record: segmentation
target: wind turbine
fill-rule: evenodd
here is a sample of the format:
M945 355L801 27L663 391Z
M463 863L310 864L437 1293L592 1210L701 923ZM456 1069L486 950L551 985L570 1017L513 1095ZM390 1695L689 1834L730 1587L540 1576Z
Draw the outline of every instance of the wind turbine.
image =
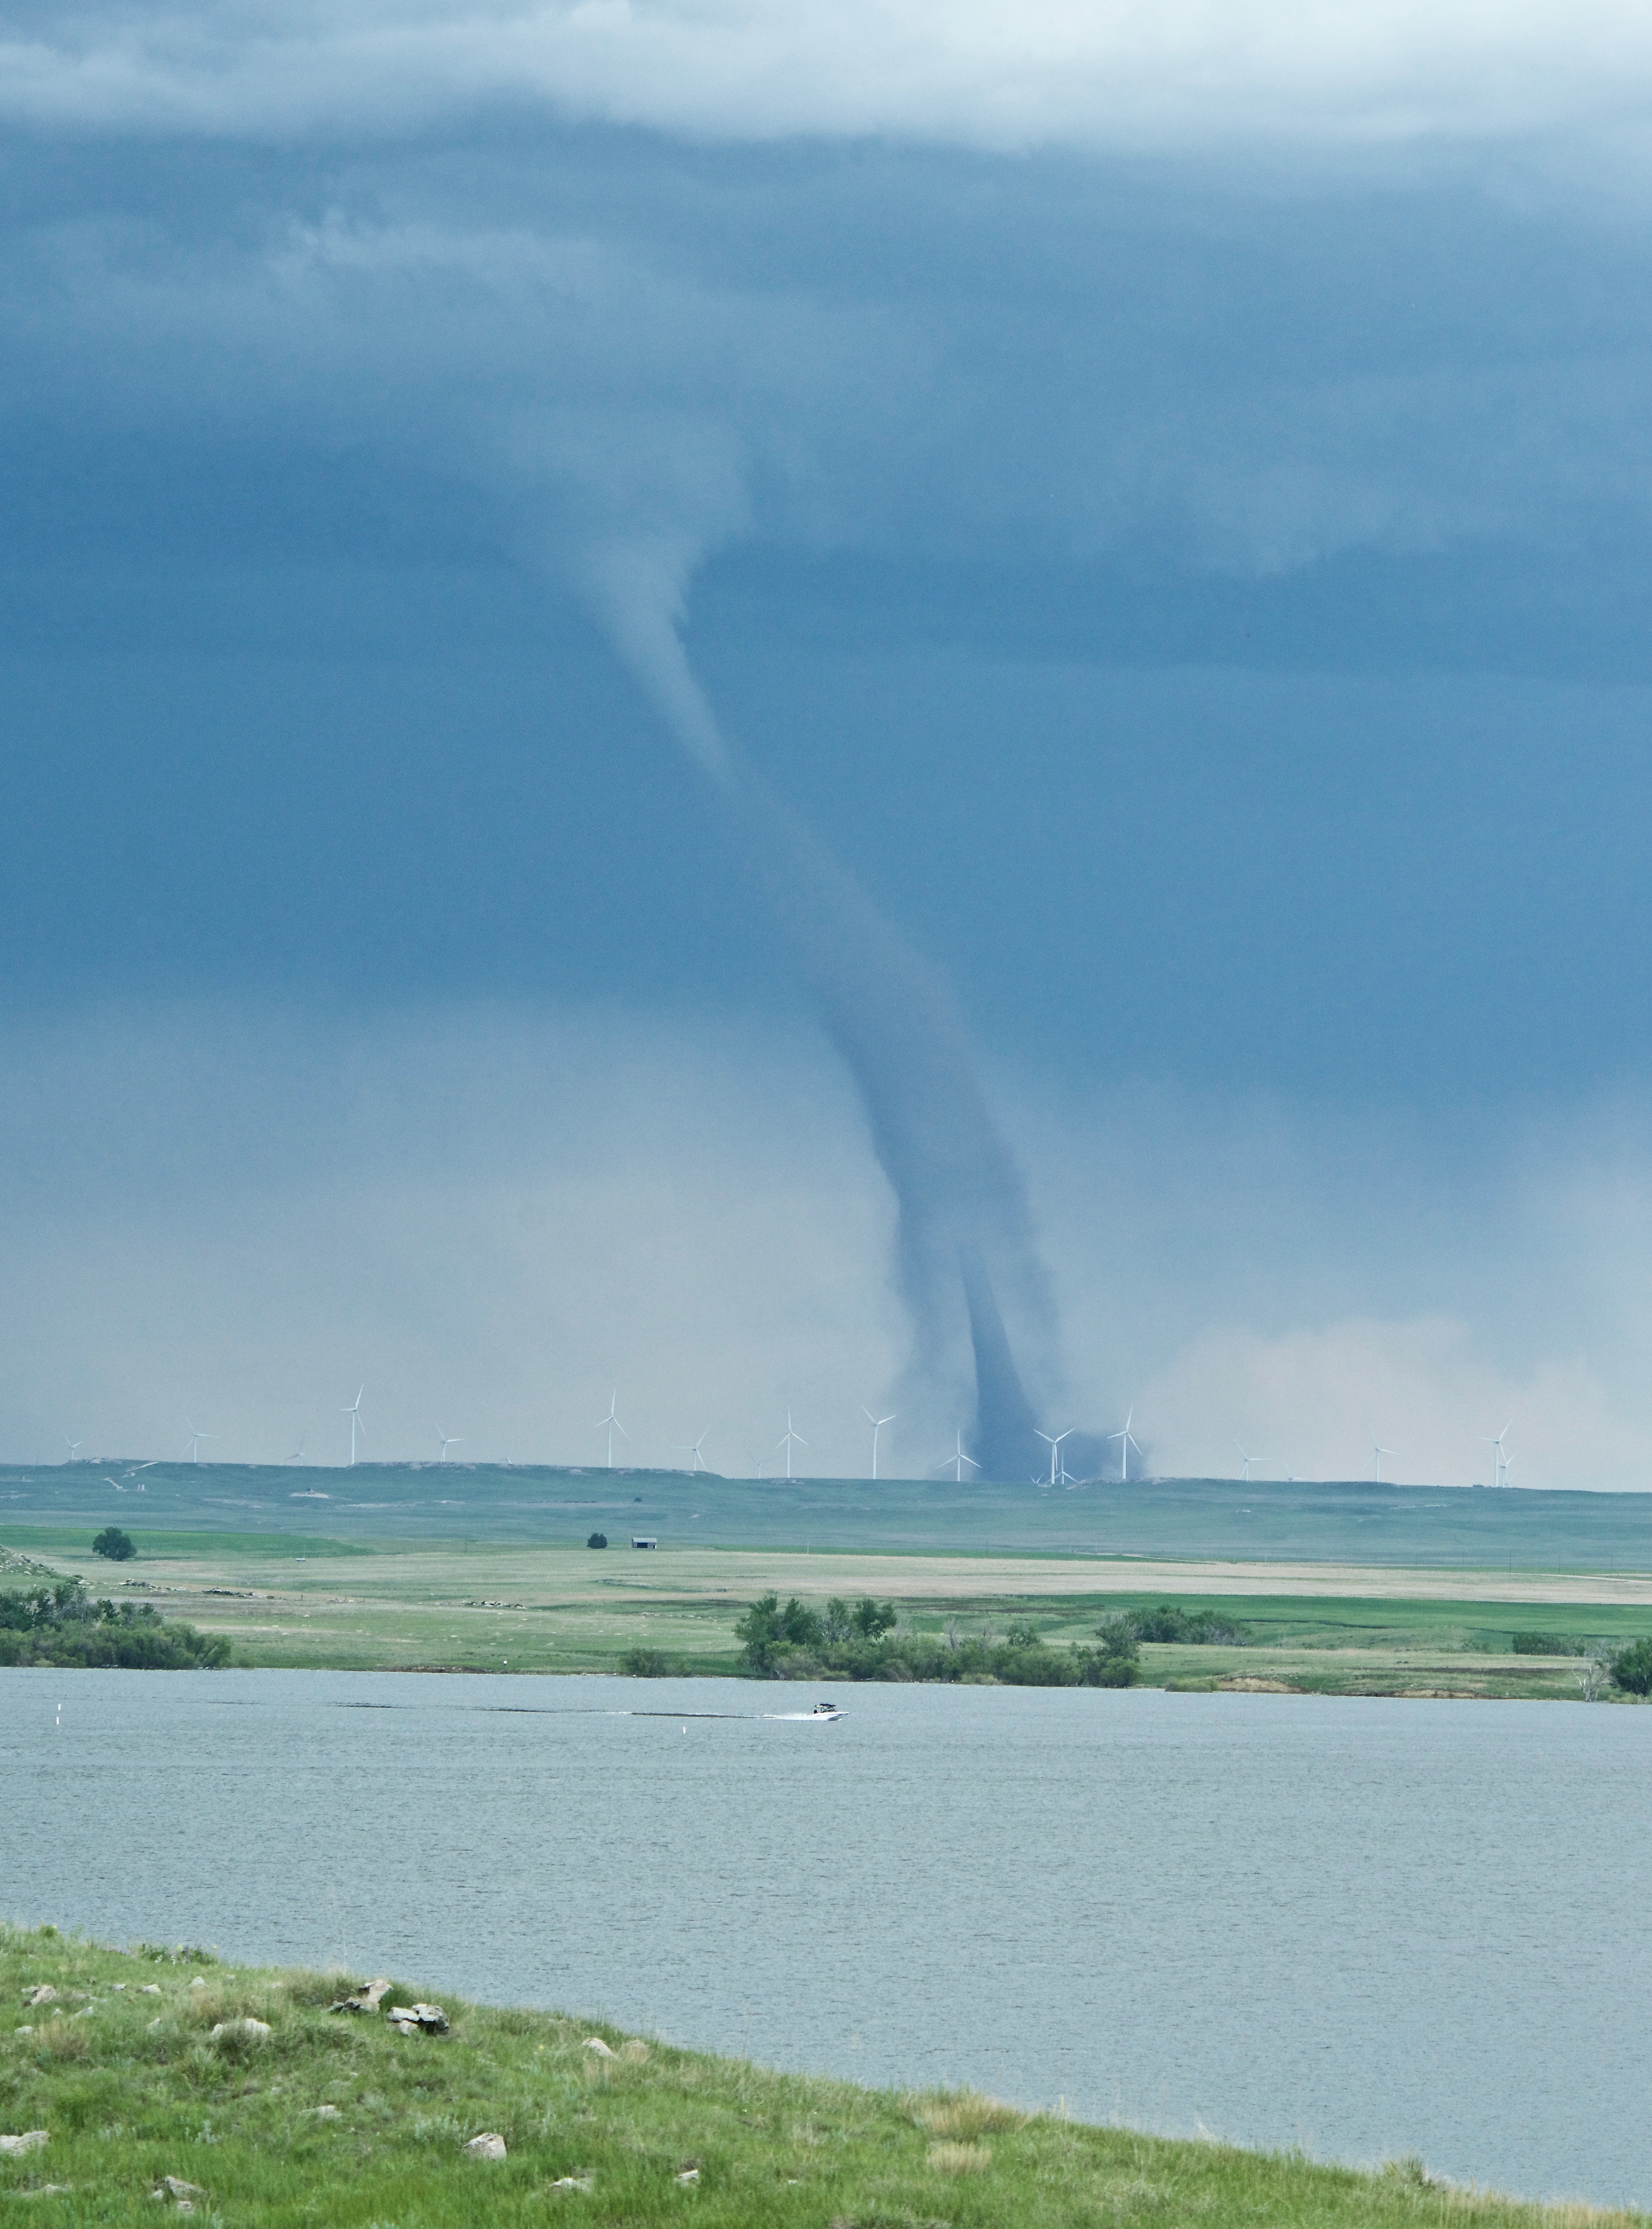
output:
M1245 1450L1241 1443L1236 1439L1235 1444L1243 1459L1242 1480L1248 1482L1250 1477L1250 1466L1253 1461L1271 1460L1264 1455L1257 1454L1254 1455Z
M1070 1428L1061 1435L1053 1436L1046 1434L1035 1428L1036 1436L1046 1441L1051 1448L1050 1484L1053 1487L1057 1482L1057 1452L1062 1443L1076 1428Z
M357 1402L347 1409L341 1411L351 1417L350 1466L353 1467L356 1460L356 1442L357 1429L364 1437L364 1426L359 1418L359 1404L364 1391L364 1382L358 1392Z
M1384 1455L1394 1455L1398 1452L1382 1446L1378 1441L1373 1426L1367 1428L1372 1429L1372 1442L1373 1459L1373 1481L1380 1483L1380 1461Z
M69 1439L65 1435L65 1444L68 1450L67 1461L72 1464L78 1460L79 1451L83 1442Z
M1120 1430L1106 1436L1109 1439L1118 1439L1121 1442L1121 1482L1128 1482L1128 1456L1130 1447L1135 1446L1138 1454L1141 1453L1139 1442L1135 1442L1131 1428L1134 1412L1133 1404L1127 1415L1126 1426Z
M288 1461L300 1467L304 1467L305 1461L305 1441L302 1436L298 1449L287 1458Z
M690 1468L691 1474L707 1468L701 1455L704 1441L709 1435L709 1429L696 1442L678 1444L672 1451L690 1453L691 1459Z
M595 1429L606 1429L607 1434L606 1467L612 1468L613 1438L614 1430L618 1429L622 1436L629 1436L617 1417L617 1386L611 1395L610 1409L604 1419L599 1421Z
M1504 1437L1512 1425L1512 1418L1495 1438L1485 1440L1482 1443L1491 1445L1495 1451L1495 1485L1500 1487L1505 1484L1507 1470L1510 1466L1503 1447Z
M877 1459L878 1434L884 1425L896 1420L897 1411L884 1417L876 1417L863 1405L863 1413L872 1426L872 1460L871 1478L875 1482L878 1477Z
M943 1468L947 1461L952 1461L955 1465L955 1481L961 1483L962 1468L967 1466L972 1468L980 1468L979 1463L962 1450L961 1442L961 1429L955 1434L955 1457L944 1458L935 1468Z
M443 1435L439 1427L434 1429L440 1445L440 1453L439 1460L445 1462L448 1448L452 1445L462 1443L462 1436Z
M789 1481L793 1478L792 1460L792 1447L794 1442L807 1446L808 1442L794 1431L792 1424L792 1410L788 1405L787 1430L781 1440L776 1442L776 1448L785 1448L787 1461L787 1477Z
M216 1436L202 1432L194 1428L191 1421L186 1416L186 1423L189 1427L190 1436L183 1453L183 1457L199 1463L198 1445L202 1439L214 1439Z

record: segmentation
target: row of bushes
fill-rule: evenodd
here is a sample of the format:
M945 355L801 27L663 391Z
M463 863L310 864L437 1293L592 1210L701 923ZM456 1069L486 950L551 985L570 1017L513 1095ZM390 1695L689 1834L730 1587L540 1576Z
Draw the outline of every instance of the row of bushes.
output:
M1583 1637L1532 1631L1512 1635L1513 1652L1519 1654L1575 1658L1593 1657L1604 1665L1608 1680L1621 1692L1643 1697L1652 1695L1652 1637L1640 1639L1610 1652Z
M1247 1626L1221 1612L1205 1611L1192 1613L1166 1603L1154 1608L1116 1613L1111 1622L1126 1628L1138 1642L1235 1646L1247 1646L1252 1637Z
M764 1678L1005 1684L1046 1686L1128 1686L1135 1676L1139 1651L1134 1635L1121 1621L1109 1621L1098 1635L1099 1647L1051 1648L1028 1623L1012 1625L1002 1640L952 1635L943 1639L897 1633L895 1607L865 1596L853 1605L836 1597L817 1612L794 1597L782 1605L774 1592L754 1603L736 1625L746 1673Z
M1128 1686L1138 1675L1141 1643L1246 1646L1253 1638L1244 1623L1214 1612L1189 1613L1169 1604L1109 1614L1096 1629L1096 1646L1049 1647L1029 1622L1012 1624L1003 1639L950 1634L945 1638L899 1633L894 1604L864 1596L855 1605L836 1597L818 1611L793 1596L784 1603L772 1591L750 1606L736 1625L746 1673L760 1678L998 1683L1006 1685ZM1604 1661L1607 1677L1623 1693L1652 1697L1652 1637L1626 1645ZM1516 1636L1515 1650L1527 1654L1583 1654L1585 1645L1547 1635ZM625 1659L625 1670L643 1676L661 1676L672 1667L662 1653L638 1648Z
M0 1666L151 1669L219 1668L230 1661L230 1644L225 1637L206 1635L184 1622L164 1621L151 1606L92 1599L81 1580L64 1579L26 1591L0 1592Z

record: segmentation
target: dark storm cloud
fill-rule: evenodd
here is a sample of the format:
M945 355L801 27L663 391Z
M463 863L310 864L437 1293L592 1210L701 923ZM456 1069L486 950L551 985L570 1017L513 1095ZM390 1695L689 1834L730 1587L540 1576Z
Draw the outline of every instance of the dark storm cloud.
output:
M807 703L764 679L871 639L954 658L952 784L979 801L996 755L1024 770L1001 815L970 838L993 927L971 986L999 985L1006 1031L1055 1024L1081 1064L1128 1068L1135 1042L1193 1069L1234 1059L1244 1022L1315 1077L1343 1058L1352 1031L1379 1069L1386 1032L1442 1036L1398 980L1372 892L1412 839L1403 783L1373 815L1389 763L1371 704L1339 699L1354 823L1380 823L1359 855L1358 897L1309 847L1321 833L1307 788L1276 751L1266 782L1197 734L1191 697L1144 800L1141 736L1091 751L1058 804L1024 772L1041 748L1014 710L990 733L970 665L981 653L1392 676L1395 669L1638 676L1652 448L1644 249L1567 152L1642 67L1626 16L1611 94L1604 48L1550 12L1483 34L1449 12L1391 10L1373 29L1254 8L1231 24L1218 67L1189 67L1191 17L869 11L863 40L816 10L80 11L41 16L6 55L16 215L0 266L15 814L7 899L13 998L91 988L302 988L366 1001L434 992L662 982L782 997L766 938L721 870L790 823L718 804L726 761L679 651L718 693L760 774L819 794L849 765L868 771L865 815L830 815L898 918L859 940L839 934L861 900L814 907L802 967L858 1078L884 1169L901 1198L904 1273L926 1351L973 1333L976 1381L1026 1431L1012 1344L1036 1322L1041 1286L1012 1161L925 946L944 945L948 860L930 854L935 800L903 775L874 712L863 736L841 671ZM1370 981L1334 969L1314 1031L1291 993L1313 954L1366 937ZM1227 839L1196 872L1186 826L1212 794L1235 800ZM658 748L637 682L665 705L710 792ZM1166 822L1125 919L1137 829ZM1214 890L1239 884L1237 937L1225 936ZM1471 847L1448 870L1478 894L1482 856Z

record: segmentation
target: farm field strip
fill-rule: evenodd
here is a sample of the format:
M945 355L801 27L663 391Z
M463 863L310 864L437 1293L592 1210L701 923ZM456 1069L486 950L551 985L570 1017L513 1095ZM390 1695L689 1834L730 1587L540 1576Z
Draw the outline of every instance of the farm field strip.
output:
M794 1551L582 1550L385 1541L370 1551L312 1539L300 1554L260 1533L164 1543L164 1551L116 1566L55 1533L46 1562L120 1598L152 1601L164 1612L229 1638L241 1663L295 1668L613 1672L638 1648L658 1652L678 1671L734 1673L740 1661L735 1623L749 1601L768 1590L813 1600L867 1593L897 1603L903 1628L938 1637L1030 1622L1047 1644L1089 1643L1103 1613L1168 1600L1190 1611L1223 1608L1249 1628L1248 1646L1146 1644L1140 1668L1143 1680L1258 1681L1322 1692L1569 1696L1578 1693L1577 1659L1512 1654L1511 1633L1536 1627L1578 1640L1628 1639L1652 1630L1652 1581L1620 1575L1459 1574L1448 1593L1440 1573L1304 1565L1162 1564L1079 1559L803 1555Z

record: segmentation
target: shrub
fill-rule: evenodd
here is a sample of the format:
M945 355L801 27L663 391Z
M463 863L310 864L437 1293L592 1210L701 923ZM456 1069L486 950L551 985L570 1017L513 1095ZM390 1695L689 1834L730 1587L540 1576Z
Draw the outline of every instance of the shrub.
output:
M1586 1654L1586 1642L1580 1638L1542 1632L1517 1632L1512 1635L1512 1649L1516 1654L1545 1656L1579 1656Z
M985 2134L1017 2129L1025 2124L1026 2114L994 2098L967 2089L915 2098L910 2104L915 2123L934 2136L974 2140Z
M1167 1603L1154 1609L1118 1613L1118 1621L1129 1627L1138 1641L1187 1645L1243 1645L1250 1639L1248 1629L1237 1621L1215 1612L1190 1613Z
M626 1674L635 1677L655 1678L665 1676L669 1668L666 1656L658 1649L638 1645L624 1653L620 1660L620 1669Z
M587 1545L588 1549L605 1549L608 1545L607 1535L600 1532L593 1532L588 1538Z
M130 1536L119 1527L111 1525L95 1536L92 1545L94 1554L116 1561L130 1560L136 1553L135 1545Z
M1133 1664L1139 1659L1139 1638L1135 1623L1127 1615L1113 1614L1104 1618L1096 1629L1096 1636L1101 1645L1101 1654Z
M937 2142L929 2147L926 2163L933 2172L949 2174L985 2172L991 2168L993 2155L990 2146L979 2142Z
M1610 1675L1613 1684L1624 1692L1643 1696L1652 1693L1652 1638L1642 1638L1617 1651L1610 1661Z
M188 1623L164 1622L151 1606L92 1599L79 1579L65 1579L28 1593L0 1593L0 1662L16 1665L53 1665L64 1667L175 1669L221 1667L230 1661L229 1641L222 1636L206 1636Z

